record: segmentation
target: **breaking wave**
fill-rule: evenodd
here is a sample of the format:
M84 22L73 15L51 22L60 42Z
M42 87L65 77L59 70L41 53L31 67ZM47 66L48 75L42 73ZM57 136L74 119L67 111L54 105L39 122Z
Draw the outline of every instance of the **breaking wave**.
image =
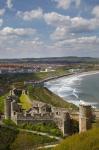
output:
M79 105L80 100L83 100L95 106L95 108L98 104L99 106L99 100L97 100L97 98L89 92L88 94L87 91L89 91L85 88L89 88L86 85L86 81L84 84L85 79L87 81L89 77L87 76L90 76L94 75L94 73L92 74L87 74L89 73L86 74L76 75L72 76L64 77L54 80L50 81L46 83L45 84L46 87L53 92L61 97L65 100L69 102L73 103L77 105ZM98 76L99 78L99 73ZM94 102L93 100L94 98ZM87 77L87 80L86 78ZM99 84L99 81L98 82Z

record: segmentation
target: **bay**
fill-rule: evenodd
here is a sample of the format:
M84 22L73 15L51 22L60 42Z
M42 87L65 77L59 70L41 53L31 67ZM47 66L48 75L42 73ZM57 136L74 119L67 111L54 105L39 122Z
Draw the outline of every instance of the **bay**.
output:
M79 105L80 101L82 101L92 105L94 107L99 108L99 72L88 72L90 73L77 74L72 76L64 77L54 80L48 81L50 82L45 83L45 86L50 90L61 97L65 100L69 102L73 103L77 105Z

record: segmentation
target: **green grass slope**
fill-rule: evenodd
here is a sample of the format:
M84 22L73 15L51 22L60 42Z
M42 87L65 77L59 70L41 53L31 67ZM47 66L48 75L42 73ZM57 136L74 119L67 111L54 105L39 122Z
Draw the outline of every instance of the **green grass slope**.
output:
M19 133L13 143L11 144L10 149L11 150L31 150L35 149L35 148L45 144L47 143L56 142L56 140L54 139L52 139L48 137L34 134L30 133L23 132L19 132Z
M3 114L4 112L4 106L5 100L8 95L9 94L5 94L2 96L0 96L0 113Z
M9 146L10 148L10 146L14 141L18 133L17 129L16 131L14 130L13 130L3 127L0 126L0 150L10 150Z
M95 129L88 131L84 133L74 135L66 139L58 146L53 149L54 150L99 150L99 128L95 128Z
M36 149L34 148L42 145L43 145L47 143L56 142L56 141L53 137L53 139L48 137L34 134L25 132L22 132L18 130L15 127L13 130L5 127L0 126L0 150L29 150Z
M36 100L51 104L52 105L56 107L60 107L69 108L77 109L77 107L73 104L69 103L65 101L61 98L52 92L47 89L46 87L37 87L33 88L31 85L28 89L29 91L29 95L32 100Z
M20 96L20 103L22 104L22 108L26 110L30 109L32 107L32 103L29 97L27 96L29 95L23 94Z

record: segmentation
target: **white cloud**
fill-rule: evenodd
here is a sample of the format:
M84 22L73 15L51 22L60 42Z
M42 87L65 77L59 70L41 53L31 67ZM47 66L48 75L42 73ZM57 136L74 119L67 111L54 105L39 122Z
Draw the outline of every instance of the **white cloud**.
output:
M60 9L60 7L64 9L66 9L70 7L71 1L72 0L58 0L60 1L56 1L58 2L57 7L59 7Z
M43 41L40 39L38 34L36 30L31 28L18 28L6 27L0 30L0 57L4 58L5 57L10 58L17 57L15 58L20 57L30 57L37 56L38 53L39 55L42 47L44 49L43 45Z
M75 18L71 18L71 25L72 31L76 32L77 31L82 31L80 32L84 31L82 32L90 30L90 25L91 27L92 21L90 20L88 20L84 18L80 17L73 17Z
M80 55L85 53L86 55L86 52L89 53L89 57L91 53L91 57L92 55L92 53L94 50L98 52L99 38L99 37L95 36L88 36L90 37L86 36L82 36L84 37L75 37L74 39L74 37L70 39L63 40L54 42L54 45L55 49L59 49L62 50L66 55L66 52L68 52L72 54L73 55L77 54L75 53L80 53Z
M37 8L39 9L28 11L24 11L26 12L19 11L17 12L17 16L18 16L23 19L23 20L28 21L35 19L39 19L43 17L43 10L41 8Z
M71 26L74 27L79 27L84 26L89 23L88 22L86 19L80 17L76 17L72 18L69 16L62 15L58 13L54 12L50 12L52 13L46 13L44 16L45 22L49 25L51 25L57 27L58 26L59 28L59 26L67 28L71 28Z
M55 0L53 1L57 2L57 7L59 8L68 9L72 3L75 3L76 7L80 7L79 6L81 2L81 0Z
M48 13L44 15L45 20L47 24L55 26L64 26L69 28L73 27L74 28L78 27L76 28L80 27L84 27L88 26L90 21L81 17L76 17L72 18L69 16L65 16L55 12L50 12L52 13Z
M94 52L92 51L94 51L98 52L99 42L99 37L95 36L82 36L80 37L72 36L68 38L68 34L66 39L62 39L59 41L60 40L52 41L48 42L48 43L44 41L36 35L31 37L31 39L27 38L24 38L20 36L19 35L15 37L12 35L6 34L4 35L0 34L0 57L5 58L3 57L11 58L16 57L14 58L23 57L40 57L57 56L61 56L74 55L78 54L77 55L82 53L82 55L85 53L89 53L89 57L90 55L91 57ZM14 34L16 34L15 32Z
M73 27L79 27L82 26L80 27L85 26L89 24L89 21L88 20L81 17L73 17L75 18L71 18L71 22Z
M0 16L3 16L5 12L5 9L0 9Z
M37 37L32 40L22 40L19 42L20 46L20 47L24 47L28 49L29 48L33 49L36 48L41 48L43 45L44 44L43 41L42 41Z
M57 28L56 30L56 32L58 32L57 30L62 30L62 34L64 34L63 31L63 28L65 28L65 31L64 32L69 32L73 33L78 32L82 32L91 31L96 29L99 28L99 22L98 18L87 19L82 17L75 17L71 18L70 16L66 16L56 12L44 13L43 14L43 10L41 8L37 8L39 9L28 11L24 11L26 12L19 11L17 12L17 16L21 18L26 21L31 21L35 19L42 19L49 25L53 26Z
M93 24L93 21L94 21L95 24L96 22L96 21L89 19L90 20L85 19L81 17L76 17L72 18L69 16L62 15L58 13L54 12L46 13L44 14L42 9L38 8L37 10L28 11L24 12L17 12L17 16L18 16L24 20L30 21L34 19L40 19L40 18L44 19L47 24L50 25L54 26L55 27L59 27L64 28L64 26L66 31L70 31L71 30L72 32L72 29L76 29L77 31L82 30L89 30L89 27L91 30L91 24ZM93 28L95 28L96 27L94 23L94 25Z
M52 13L48 13L44 14L44 18L46 23L50 25L59 26L64 25L69 26L70 22L70 17L69 16L65 16L55 12L50 12Z
M97 6L93 8L92 13L94 15L96 16L94 17L99 17L99 6Z
M36 30L31 28L25 28L27 29L23 28L16 28L6 27L4 28L0 31L0 35L5 35L3 36L11 35L15 35L19 36L30 35L36 33Z
M7 6L10 10L13 6L13 0L7 0Z
M55 30L50 36L52 40L62 40L68 38L69 38L70 34L68 32L67 28L64 27L66 26L62 27L57 27ZM68 33L68 34L67 35L67 33Z
M68 36L66 35L77 33L84 33L89 32L89 33L98 29L99 29L99 20L98 18L94 18L88 19L81 17L75 17L71 18L70 16L61 15L61 14L54 12L50 12L52 13L48 13L44 14L44 19L47 24L52 26L56 28L55 29L51 35L50 35L52 39L60 39L60 40L65 38Z

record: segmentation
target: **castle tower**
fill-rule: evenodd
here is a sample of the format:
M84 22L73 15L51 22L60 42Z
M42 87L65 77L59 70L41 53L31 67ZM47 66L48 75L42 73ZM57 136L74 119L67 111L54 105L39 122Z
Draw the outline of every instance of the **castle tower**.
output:
M57 115L55 115L54 120L58 127L62 132L64 136L66 136L70 134L70 116L68 112L57 112ZM58 113L59 113L59 114L58 115Z
M26 91L24 90L22 90L22 95L26 95Z
M10 95L11 96L15 96L14 90L10 90L9 96Z
M11 97L7 97L5 100L5 119L10 119L11 117L11 100L12 102Z
M92 110L91 105L84 104L80 104L79 107L79 130L80 134L82 132L84 132L92 127Z
M19 108L19 107L16 101L14 99L11 103L11 120L13 120L17 125L17 111L20 111L18 110Z
M68 112L65 112L63 115L63 126L62 127L63 135L66 136L70 134L70 116Z

